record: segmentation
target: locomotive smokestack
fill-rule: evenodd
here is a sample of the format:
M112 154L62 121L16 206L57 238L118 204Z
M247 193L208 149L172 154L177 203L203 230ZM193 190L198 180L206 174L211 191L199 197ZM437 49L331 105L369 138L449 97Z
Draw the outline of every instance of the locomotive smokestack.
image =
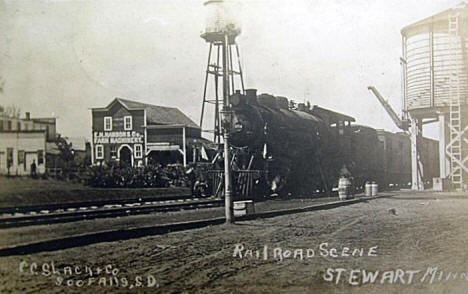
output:
M258 104L257 97L257 89L247 89L245 90L247 101L247 103L252 105L256 105Z

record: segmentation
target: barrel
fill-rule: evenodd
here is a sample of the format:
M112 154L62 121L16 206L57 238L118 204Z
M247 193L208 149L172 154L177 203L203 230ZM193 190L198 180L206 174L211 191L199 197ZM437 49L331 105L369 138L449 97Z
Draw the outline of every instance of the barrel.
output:
M340 200L344 200L350 198L351 192L351 183L349 179L345 177L341 177L339 180L338 187L338 192Z
M371 184L371 196L377 196L378 194L378 185L377 183L373 181Z
M255 213L254 202L251 200L247 200L245 201L234 201L233 204L234 216L240 216L247 215Z
M371 182L367 181L365 184L365 196L370 197L372 196L372 187L371 189L372 185Z

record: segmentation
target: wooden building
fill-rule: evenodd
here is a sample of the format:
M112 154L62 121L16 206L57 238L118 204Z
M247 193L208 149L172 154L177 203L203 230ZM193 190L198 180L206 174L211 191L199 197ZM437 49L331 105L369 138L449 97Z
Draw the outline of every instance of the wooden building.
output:
M14 117L8 116L0 113L0 174L17 175L29 175L31 172L31 166L34 161L36 167L37 174L46 173L46 155L49 151L49 146L56 136L56 118L31 118L29 112L26 112L25 118Z
M119 98L115 98L109 105L103 108L92 108L92 164L99 164L113 162L134 166L141 166L152 163L159 163L164 165L174 163L180 163L185 166L188 162L196 160L199 156L203 145L209 142L201 137L201 129L188 117L176 108L158 106Z

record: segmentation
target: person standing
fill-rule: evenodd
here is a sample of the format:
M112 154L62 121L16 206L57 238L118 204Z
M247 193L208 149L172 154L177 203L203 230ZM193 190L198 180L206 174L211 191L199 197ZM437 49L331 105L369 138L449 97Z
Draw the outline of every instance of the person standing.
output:
M32 163L30 166L30 170L31 176L32 178L36 178L37 175L36 170L37 167L34 159Z
M195 166L193 165L192 164L186 172L186 174L189 180L191 191L191 196L195 196L195 183L196 181Z

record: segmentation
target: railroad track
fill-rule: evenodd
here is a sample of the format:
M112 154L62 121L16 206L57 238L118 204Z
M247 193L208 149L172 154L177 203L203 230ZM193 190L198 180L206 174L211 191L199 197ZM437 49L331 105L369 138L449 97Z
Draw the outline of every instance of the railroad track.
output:
M44 206L33 207L28 210L21 207L20 212L4 213L0 218L0 228L7 228L45 224L62 223L90 219L116 217L132 215L145 214L156 212L161 212L183 210L203 208L216 207L222 206L224 202L222 200L214 198L206 198L202 199L196 198L187 198L177 197L174 199L166 199L154 201L142 201L134 202L126 200L119 203L115 201L111 204L104 204L103 206L91 205L87 202L81 203L75 203L71 206L61 205L56 205L61 208Z
M0 207L0 216L4 214L27 213L36 212L40 212L46 210L51 212L83 207L99 207L117 205L123 205L136 203L155 204L163 201L182 200L189 199L192 197L187 194L177 194L177 195L149 197L139 197L124 199L120 199L98 200L94 201L74 202L54 203L42 205L19 206L13 207Z
M41 252L60 250L77 247L104 242L111 242L164 234L172 232L187 230L226 223L224 217L218 217L210 218L206 216L196 220L186 220L182 222L170 223L166 223L142 227L118 228L114 228L106 231L90 232L56 239L42 240L0 248L0 257L30 254ZM300 213L325 209L331 209L346 205L350 205L361 202L378 199L382 197L390 197L395 195L386 195L388 196L368 197L364 197L341 201L336 201L314 204L304 207L267 211L262 211L252 214L235 217L237 221L251 220L258 218L267 218L296 213ZM221 203L222 200L215 200Z

